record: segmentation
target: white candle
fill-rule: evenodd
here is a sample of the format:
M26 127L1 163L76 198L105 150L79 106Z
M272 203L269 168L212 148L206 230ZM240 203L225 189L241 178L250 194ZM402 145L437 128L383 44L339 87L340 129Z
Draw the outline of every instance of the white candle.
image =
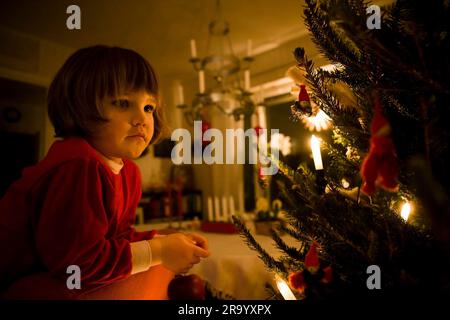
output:
M259 125L263 128L267 128L267 124L265 111L265 107L263 106L259 106L258 105L257 110Z
M320 149L320 142L318 138L314 135L312 135L311 142L311 147L313 155L314 163L316 171L317 170L323 170L323 166L321 154Z
M215 221L220 221L221 216L220 213L220 206L219 199L218 197L214 197L215 213Z
M200 70L198 75L199 77L199 91L200 93L204 93L205 91L205 77L204 70Z
M178 86L179 105L183 105L184 103L184 89L182 85L180 83Z
M247 41L247 55L249 58L252 54L252 41L253 40L249 39Z
M191 51L191 58L197 58L196 42L195 39L191 39L190 43Z
M245 90L249 91L250 89L250 70L248 69L247 68L244 72L244 86Z
M222 214L221 216L223 221L226 222L228 221L228 206L225 195L224 197L223 195L222 200Z
M229 199L230 214L231 216L235 215L235 209L234 200L233 196L230 196Z
M240 192L238 194L239 214L243 214L245 213L244 198L244 192L243 188L240 188Z
M402 207L401 212L401 217L406 221L408 220L411 210L411 204L410 206L409 202L405 202Z
M275 278L278 289L285 300L296 300L296 298L295 296L290 289L287 283L277 275L276 274Z
M210 197L207 198L208 215L208 221L214 221L214 216L213 207L212 198Z

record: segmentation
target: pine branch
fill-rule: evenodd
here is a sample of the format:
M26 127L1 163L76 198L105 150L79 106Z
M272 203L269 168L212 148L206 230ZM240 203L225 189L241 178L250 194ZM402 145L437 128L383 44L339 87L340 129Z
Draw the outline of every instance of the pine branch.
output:
M274 241L280 250L285 253L290 257L293 259L302 260L304 260L304 252L296 248L289 246L283 241L279 235L275 230L271 229L271 234Z
M278 273L283 274L287 278L287 271L284 265L278 261L274 259L268 254L266 250L264 250L254 238L249 231L242 222L241 220L234 216L232 216L233 222L237 228L241 236L250 248L258 252L261 259L266 265L269 269L274 270Z
M342 40L330 26L327 16L323 13L315 0L306 0L306 6L304 11L305 17L305 24L314 36L313 41L318 45L319 49L330 61L342 63L347 66L352 65L360 60L356 52L350 49L350 45Z

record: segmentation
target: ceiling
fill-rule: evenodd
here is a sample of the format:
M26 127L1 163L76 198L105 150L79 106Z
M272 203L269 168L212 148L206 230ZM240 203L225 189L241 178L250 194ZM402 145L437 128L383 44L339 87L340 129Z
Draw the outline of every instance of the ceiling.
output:
M216 1L212 0L82 0L75 1L71 0L23 0L3 1L0 5L0 24L19 31L59 43L74 49L98 43L121 46L135 49L147 58L161 76L182 77L193 72L188 60L190 55L189 43L191 38L197 39L197 49L200 56L205 54L208 31L208 23L214 18ZM231 31L230 35L235 52L243 57L248 39L252 39L254 52L262 51L266 48L276 46L304 34L306 30L302 22L302 7L305 0L221 0L223 17L230 23ZM67 16L66 7L75 3L81 8L81 30L67 30L66 23Z

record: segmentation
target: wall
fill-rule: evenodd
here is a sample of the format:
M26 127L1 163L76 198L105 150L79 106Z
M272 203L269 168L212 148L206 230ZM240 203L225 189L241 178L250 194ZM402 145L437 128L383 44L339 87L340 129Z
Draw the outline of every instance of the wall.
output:
M9 29L0 26L0 78L9 79L23 84L41 88L46 91L54 75L67 58L75 49ZM3 94L0 103L0 107L12 104L19 107L24 117L20 124L10 125L5 129L13 131L28 132L40 132L41 142L40 159L44 157L51 145L55 140L53 127L47 115L46 109L45 96L33 94L26 96L22 94L9 99ZM164 184L167 178L171 164L170 160L153 157L153 149L148 154L136 161L142 172L143 187L147 188ZM173 84L170 79L160 78L162 96L168 98L164 100L168 123L171 128L180 126L177 117L182 117L173 107L174 98L171 92Z
M31 85L38 87L45 92L49 85L53 75L71 52L71 48L66 47L41 39L1 27L0 32L0 77ZM40 155L40 159L44 156L54 140L52 127L45 110L45 93L38 93L40 94L16 95L13 102L9 97L8 102L19 106L25 116L24 122L11 129L25 132L31 130L40 132L40 142L41 146Z

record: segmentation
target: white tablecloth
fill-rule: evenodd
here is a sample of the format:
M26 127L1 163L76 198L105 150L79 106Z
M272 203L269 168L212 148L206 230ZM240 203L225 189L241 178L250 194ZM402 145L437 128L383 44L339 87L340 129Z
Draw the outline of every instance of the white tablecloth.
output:
M236 234L230 235L226 234L208 233L200 231L194 231L208 238L209 247L211 255L192 268L189 273L193 273L198 275L211 284L216 289L237 299L247 299L251 300L268 298L268 293L265 287L265 283L269 283L276 289L274 278L274 274L268 270L262 261L257 255L257 252L250 249L240 235ZM277 257L282 254L276 247L271 237L252 233L260 245L273 257ZM162 229L167 227L167 224L142 225L135 228L138 230ZM298 247L299 243L294 239L288 236L283 236L282 239L289 245ZM182 230L185 232L190 232L193 230Z

